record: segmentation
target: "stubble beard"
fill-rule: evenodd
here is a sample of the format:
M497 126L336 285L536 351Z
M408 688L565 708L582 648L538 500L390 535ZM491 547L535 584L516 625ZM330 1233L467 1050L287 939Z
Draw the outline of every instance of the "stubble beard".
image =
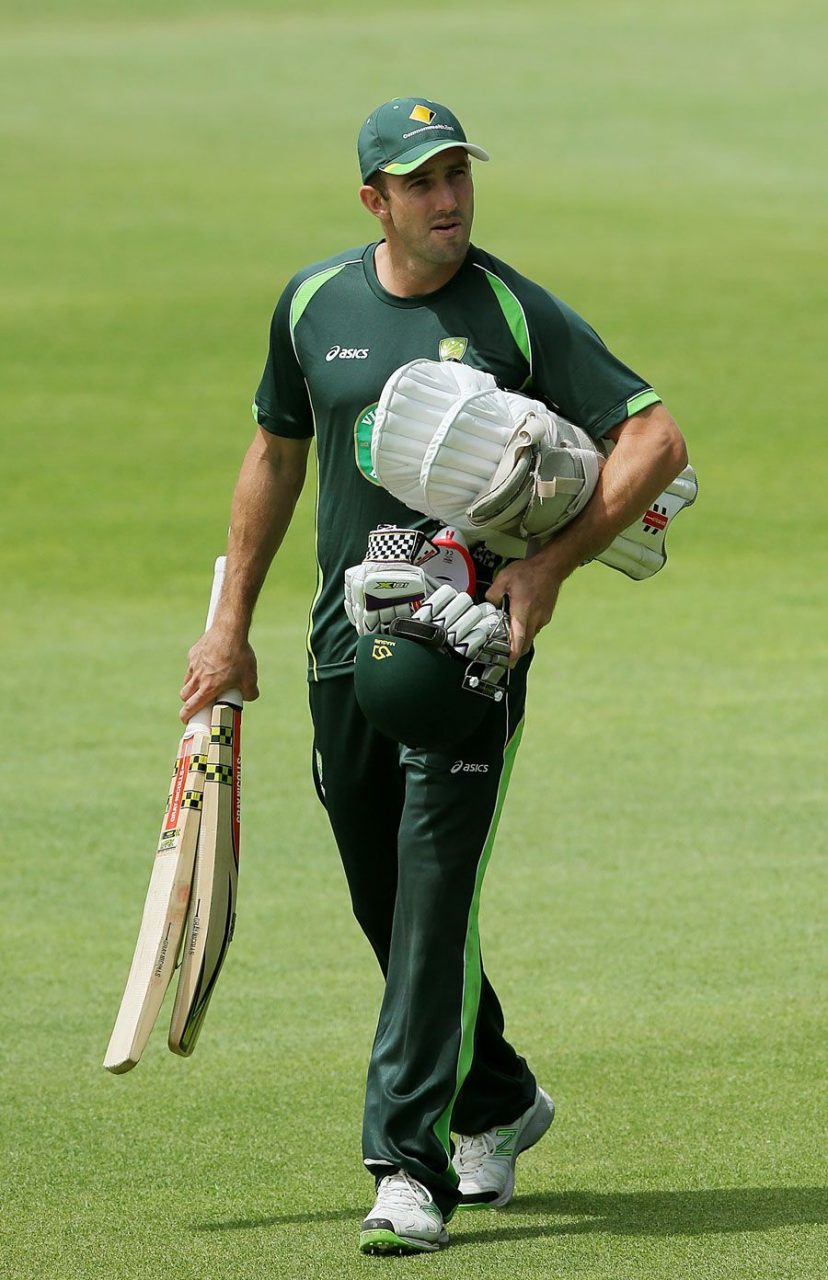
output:
M456 232L451 236L444 239L430 228L417 244L414 255L426 265L440 267L457 266L461 265L468 251L470 240L470 221L463 218Z
M473 205L464 213L454 211L432 222L427 229L421 230L392 221L395 233L396 247L395 253L402 254L417 277L429 277L436 272L444 277L443 282L461 267L468 253L473 215ZM432 230L436 224L456 220L459 224L453 233L442 236Z

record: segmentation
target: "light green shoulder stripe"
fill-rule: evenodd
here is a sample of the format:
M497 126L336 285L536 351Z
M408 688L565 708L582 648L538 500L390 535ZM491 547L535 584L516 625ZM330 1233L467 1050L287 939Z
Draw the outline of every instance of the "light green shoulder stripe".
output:
M657 403L661 403L661 398L653 389L647 389L628 400L626 407L628 416L632 416L640 412L645 408Z
M474 1050L474 1036L482 985L482 970L479 931L479 914L482 883L496 837L499 822L524 727L525 720L521 719L514 733L504 749L503 768L499 783L495 809L477 868L475 886L468 921L464 952L464 982L461 1017L461 1032L454 1093L448 1105L433 1127L434 1132L446 1152L447 1169L451 1167L450 1127L453 1108L463 1083L472 1065Z
M296 325L315 294L326 282L334 277L347 265L352 265L353 259L316 273L304 281L293 296L290 309L290 326L291 340L296 351L294 336ZM313 648L314 611L321 596L324 584L324 577L318 554L319 476L317 460L316 497L314 524L314 534L317 571L317 586L309 612L306 645L311 662L313 681L319 680L317 658ZM315 412L309 387L306 382L314 423L314 436L316 431Z
M499 277L481 267L497 299L508 326L519 349L528 363L531 377L532 367L531 345L526 317L522 305L517 297Z
M319 480L318 461L317 459L315 504L314 519L314 548L317 572L317 581L316 588L309 611L306 638L306 647L311 662L312 678L314 682L318 681L318 662L313 646L314 611L321 595L324 584L324 578L318 552L319 508Z
M290 315L290 328L292 334L305 309L317 291L330 279L340 272L348 264L343 263L319 272L305 280L299 287L291 300Z

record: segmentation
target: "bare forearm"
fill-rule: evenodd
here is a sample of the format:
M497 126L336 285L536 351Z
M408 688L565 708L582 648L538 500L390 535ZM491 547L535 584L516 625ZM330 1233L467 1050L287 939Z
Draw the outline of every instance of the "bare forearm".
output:
M244 460L233 498L224 587L216 619L218 625L242 639L247 638L254 608L269 568L289 525L304 480L304 466L274 466L272 461L254 441Z
M527 560L513 562L498 574L486 598L498 605L506 595L510 598L512 661L528 651L538 630L550 621L562 582L582 563L594 557L639 516L686 465L687 457L683 439L670 414L659 404L628 420L612 433L616 445L601 472L596 489L581 514Z
M561 581L580 565L593 558L610 544L617 535L645 512L650 504L687 464L687 455L683 440L671 417L660 405L628 421L619 433L615 446L602 470L592 498L578 517L536 554Z
M181 694L183 704L180 715L185 722L201 707L225 689L238 687L246 701L258 697L256 657L247 639L255 604L268 570L288 526L304 480L309 442L268 436L261 428L245 456L234 495L224 585L213 624L189 651L187 672Z

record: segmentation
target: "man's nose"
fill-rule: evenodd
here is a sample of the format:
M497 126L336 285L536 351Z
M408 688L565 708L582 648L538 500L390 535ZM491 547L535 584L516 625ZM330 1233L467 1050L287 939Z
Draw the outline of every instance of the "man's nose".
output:
M448 179L436 184L434 190L435 199L439 209L449 211L455 211L457 207L457 201L453 186Z

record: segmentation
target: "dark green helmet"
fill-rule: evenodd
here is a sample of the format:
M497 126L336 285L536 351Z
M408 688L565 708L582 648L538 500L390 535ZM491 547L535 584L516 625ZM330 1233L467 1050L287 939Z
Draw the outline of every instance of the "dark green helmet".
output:
M432 624L399 619L391 623L391 634L363 635L358 639L355 664L355 692L365 718L384 735L411 748L426 750L452 750L474 732L482 722L492 702L503 698L503 690L488 686L482 680L483 664L470 662L445 646L445 630Z

